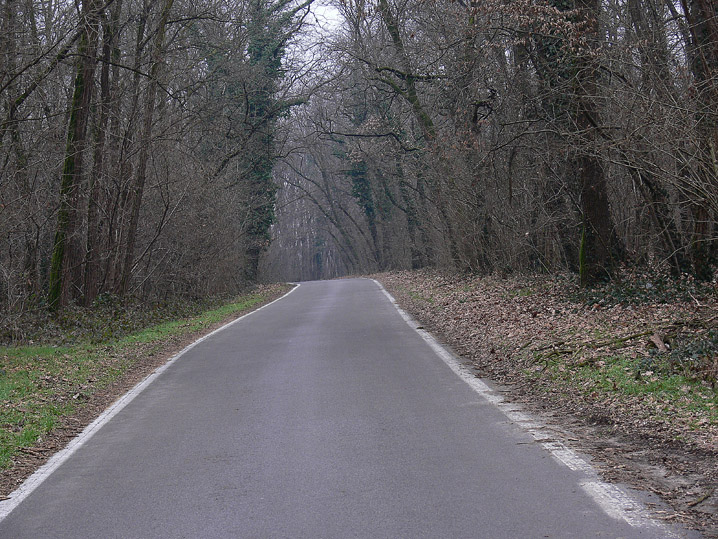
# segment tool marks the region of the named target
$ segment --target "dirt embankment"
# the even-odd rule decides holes
[[[479,278],[424,271],[386,273],[375,276],[407,311],[472,364],[478,374],[504,386],[507,396],[566,433],[565,442],[590,455],[606,480],[628,483],[659,494],[672,509],[656,509],[658,518],[681,522],[711,537],[718,537],[718,401],[715,384],[718,362],[715,347],[718,330],[718,298],[709,290],[709,295],[677,294],[669,301],[653,296],[622,301],[606,292],[589,299],[575,297],[576,289],[567,279],[542,277]],[[643,285],[650,293],[652,284]]]

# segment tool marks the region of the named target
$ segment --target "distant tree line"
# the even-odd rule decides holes
[[[429,2],[413,0],[343,0],[335,4],[342,23],[324,52],[335,70],[322,89],[287,125],[298,150],[277,169],[285,203],[279,208],[274,240],[265,262],[267,278],[318,278],[388,269],[440,266],[476,272],[545,271],[574,270],[584,286],[610,278],[621,264],[651,265],[709,280],[715,270],[718,228],[718,4],[705,0],[462,0]]]

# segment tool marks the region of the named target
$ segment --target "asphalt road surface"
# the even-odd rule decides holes
[[[363,279],[304,283],[288,296],[207,339],[182,356],[83,445],[0,523],[0,538],[157,538],[503,538],[674,537],[665,529],[610,516],[581,485],[586,473],[567,468],[454,373],[404,320],[374,281]]]

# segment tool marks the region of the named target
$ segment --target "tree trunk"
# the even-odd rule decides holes
[[[412,107],[415,116],[421,128],[424,139],[428,142],[434,141],[436,135],[436,131],[432,120],[419,99],[416,87],[416,76],[412,71],[404,46],[400,32],[397,19],[388,4],[387,0],[379,0],[378,6],[380,14],[392,40],[392,42],[400,58],[404,72],[404,88],[399,90],[400,95],[402,95]]]
[[[598,95],[598,67],[595,60],[595,51],[590,48],[581,52],[576,62],[577,72],[574,80],[577,111],[576,116],[576,123],[579,130],[579,140],[582,146],[578,160],[578,171],[581,188],[582,232],[580,251],[579,271],[581,286],[587,286],[610,278],[615,264],[614,253],[617,241],[611,218],[607,191],[606,176],[601,157],[597,155],[596,142],[598,137],[599,115],[595,100]],[[598,18],[600,14],[601,0],[576,0],[576,8],[586,25],[586,38],[589,43],[599,41]]]
[[[113,8],[110,21],[105,20],[103,26],[103,43],[102,56],[103,60],[100,78],[100,100],[96,128],[93,171],[90,177],[88,206],[87,207],[87,238],[84,283],[84,305],[89,306],[95,300],[99,292],[101,283],[101,242],[106,228],[100,218],[100,208],[104,206],[101,196],[103,186],[106,181],[107,160],[105,155],[108,124],[113,95],[112,88],[116,81],[110,79],[110,66],[113,60],[120,60],[116,48],[117,44],[118,22],[122,1],[118,0]]]
[[[691,255],[695,276],[700,279],[709,281],[712,276],[711,265],[716,242],[711,229],[718,210],[715,206],[715,200],[711,195],[718,191],[718,5],[710,0],[681,0],[689,26],[691,41],[688,45],[690,62],[695,82],[697,101],[696,119],[698,134],[699,165],[694,174],[692,191],[699,194],[693,205],[694,228],[691,249]]]
[[[77,296],[80,288],[82,259],[81,248],[79,242],[79,230],[82,220],[79,206],[81,198],[81,185],[83,178],[83,156],[86,144],[87,128],[94,85],[94,76],[99,25],[99,3],[95,0],[83,1],[81,17],[82,32],[78,46],[78,60],[67,135],[67,143],[61,181],[58,217],[51,263],[48,305],[53,309],[67,305],[73,296]]]
[[[128,111],[124,114],[128,119],[118,146],[116,162],[114,166],[118,186],[116,196],[112,203],[107,234],[108,254],[104,271],[107,289],[120,296],[123,273],[123,263],[128,232],[129,215],[132,202],[133,172],[132,160],[133,148],[139,130],[140,102],[142,94],[142,68],[147,40],[146,31],[152,8],[151,0],[144,0],[142,9],[136,18],[137,24],[133,68],[132,94]],[[113,117],[111,123],[118,125],[116,130],[111,128],[111,133],[120,132],[119,114]]]
[[[147,87],[140,148],[132,198],[126,241],[119,292],[121,296],[127,293],[129,283],[134,266],[134,253],[141,205],[145,186],[151,141],[159,73],[163,60],[165,31],[170,11],[174,0],[166,0],[160,18],[156,32],[153,48],[149,82]]]
[[[642,87],[641,94],[648,96],[651,92],[667,102],[677,101],[681,98],[675,95],[670,75],[669,66],[670,62],[665,32],[663,28],[662,4],[655,5],[652,0],[629,0],[628,4],[632,22],[637,39],[641,62]],[[664,260],[668,261],[672,273],[676,275],[689,270],[688,262],[681,244],[678,228],[673,217],[668,193],[651,171],[650,162],[644,164],[629,161],[630,157],[626,155],[627,167],[647,206],[654,229],[660,240],[662,248],[659,252]],[[652,154],[651,149],[641,142],[638,147],[639,154]],[[652,155],[651,161],[656,161],[656,156]]]

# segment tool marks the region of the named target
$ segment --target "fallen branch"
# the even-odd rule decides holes
[[[713,494],[715,489],[710,489],[710,490],[692,502],[686,505],[689,507],[693,507],[698,505],[707,499]]]
[[[538,352],[553,347],[554,349],[546,354],[541,354],[537,356],[537,360],[546,360],[551,357],[563,355],[576,355],[587,349],[598,349],[619,344],[623,344],[635,339],[655,334],[655,331],[650,330],[618,338],[595,342],[591,341],[582,343],[573,347],[559,349],[554,348],[565,344],[563,341],[544,346],[533,351]]]

